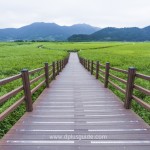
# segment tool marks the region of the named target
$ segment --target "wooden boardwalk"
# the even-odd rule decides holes
[[[110,90],[103,87],[103,85],[86,71],[79,62],[78,58],[76,53],[71,53],[69,61],[65,68],[56,79],[51,83],[50,88],[45,89],[33,106],[34,108],[33,112],[27,113],[23,116],[3,138],[0,143],[0,150],[132,150],[150,150],[150,127],[132,111],[124,109],[123,104]]]

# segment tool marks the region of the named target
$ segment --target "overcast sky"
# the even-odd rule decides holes
[[[144,27],[150,25],[150,0],[0,0],[0,28],[13,27],[19,27],[35,22],[54,22],[60,25],[70,25],[80,23],[84,23],[100,27],[130,27],[134,26],[139,27]]]

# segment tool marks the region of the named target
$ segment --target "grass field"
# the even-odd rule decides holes
[[[66,50],[80,50],[79,55],[85,58],[94,60],[98,60],[105,65],[105,62],[110,62],[111,66],[121,68],[127,70],[130,65],[136,67],[138,72],[143,74],[150,75],[150,43],[129,43],[123,42],[125,43],[115,42],[106,42],[76,43],[50,42],[32,43],[28,42],[24,43],[15,43],[11,42],[9,43],[0,43],[0,79],[2,79],[19,73],[24,68],[31,70],[43,66],[45,61],[46,62],[52,63],[50,62],[64,58],[67,54]],[[11,127],[22,115],[24,113],[25,109],[24,105],[22,105],[9,115],[4,121],[0,122],[0,137],[2,137]],[[138,104],[133,103],[133,108],[144,120],[150,124],[150,113],[142,108]],[[5,86],[0,87],[0,96],[8,92],[22,84],[19,80]],[[2,112],[16,101],[20,97],[21,97],[23,93],[19,93],[16,97],[12,98],[7,102],[0,106],[0,113]],[[135,81],[140,85],[150,90],[150,83],[142,80]],[[150,98],[142,93],[135,91],[138,96],[149,103],[150,103]],[[118,95],[123,101],[124,97],[121,93],[114,89],[115,88],[110,87],[112,91]],[[37,92],[33,96],[34,101],[42,91],[44,87]],[[126,78],[123,74],[117,74],[119,77]],[[122,87],[124,88],[124,86],[116,81],[114,81]],[[43,48],[38,48],[39,44],[43,46]]]

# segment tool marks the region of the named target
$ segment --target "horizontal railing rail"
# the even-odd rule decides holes
[[[128,74],[128,71],[125,70],[112,67],[110,67],[110,69],[115,71],[120,72],[126,74]]]
[[[150,76],[145,75],[137,73],[136,76],[136,77],[150,81]]]
[[[113,67],[110,66],[110,63],[106,63],[106,65],[101,64],[99,61],[88,60],[79,56],[80,63],[89,71],[91,72],[91,75],[95,75],[96,79],[102,79],[102,80],[104,83],[104,87],[107,88],[109,83],[111,85],[122,93],[123,93],[125,97],[124,106],[126,109],[130,109],[131,107],[131,101],[133,100],[137,102],[139,104],[146,109],[150,111],[150,104],[146,102],[134,95],[134,90],[137,90],[148,96],[150,96],[150,90],[136,84],[135,83],[135,79],[138,78],[148,81],[150,81],[150,76],[145,75],[137,73],[136,74],[136,69],[132,67],[131,67],[127,70],[129,71]],[[126,77],[127,75],[127,80],[118,77],[112,73],[112,71],[120,73],[123,73]],[[126,86],[126,88],[124,89],[118,85],[113,82],[113,80],[120,82]]]
[[[27,112],[31,112],[33,109],[32,105],[33,101],[32,100],[32,96],[41,86],[46,85],[47,88],[49,88],[49,85],[52,79],[53,81],[56,77],[62,70],[68,62],[69,56],[62,60],[56,61],[51,64],[45,63],[44,67],[39,68],[29,71],[27,69],[23,69],[20,74],[4,79],[0,80],[0,86],[2,86],[14,81],[19,80],[17,79],[22,79],[22,85],[11,91],[1,96],[0,97],[0,105],[2,105],[13,97],[17,95],[18,93],[22,92],[24,93],[22,97],[18,100],[15,102],[3,112],[0,115],[0,121],[4,120],[5,118],[19,106],[23,103],[25,102],[26,106],[26,110]],[[30,76],[34,74],[37,73],[38,73],[38,77],[37,75],[34,79],[30,79]],[[37,82],[41,82],[40,83],[31,89],[31,86]]]
[[[29,71],[29,75],[31,75],[38,72],[42,71],[44,68],[45,67],[40,67],[42,68],[38,68],[31,71]]]
[[[2,85],[6,85],[5,84],[13,81],[21,78],[21,74],[19,74],[5,79],[0,80],[0,86]]]

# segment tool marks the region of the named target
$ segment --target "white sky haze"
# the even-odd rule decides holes
[[[127,27],[134,27],[132,26],[140,27],[144,27],[150,25],[150,0],[0,0],[0,28],[16,27],[20,27],[35,22],[54,22],[60,25],[70,25],[80,23],[84,23],[99,27]]]

